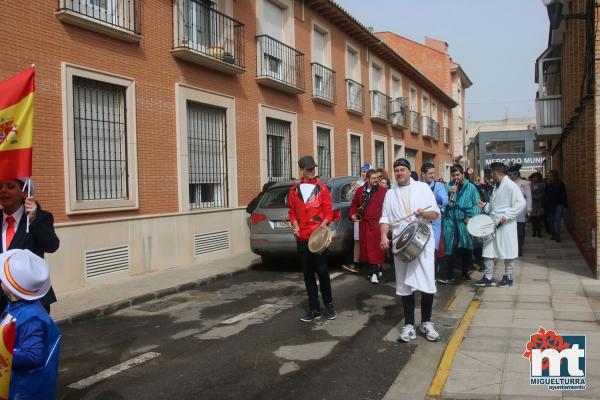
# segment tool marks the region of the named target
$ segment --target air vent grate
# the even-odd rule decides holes
[[[85,251],[85,271],[87,279],[104,276],[130,270],[130,264],[129,245],[123,245],[114,247],[97,250]]]
[[[199,234],[194,236],[194,255],[198,256],[219,251],[228,250],[230,247],[229,231],[219,231],[215,232],[203,234]]]

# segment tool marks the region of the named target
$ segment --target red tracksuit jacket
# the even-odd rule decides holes
[[[288,199],[290,222],[298,221],[300,231],[298,236],[298,240],[308,240],[315,229],[319,227],[324,220],[331,222],[333,217],[331,196],[327,187],[316,179],[309,180],[303,180],[298,184],[291,187]],[[300,186],[303,183],[308,183],[316,185],[306,204],[302,196]]]

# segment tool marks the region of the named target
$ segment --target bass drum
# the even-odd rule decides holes
[[[431,232],[428,224],[420,221],[415,221],[406,226],[399,235],[398,234],[393,243],[392,250],[393,254],[399,257],[405,263],[411,262],[419,256],[426,246],[431,236]]]
[[[496,234],[496,224],[492,218],[488,215],[484,214],[479,214],[469,219],[467,226],[467,230],[470,236],[478,243],[482,244],[493,239]]]

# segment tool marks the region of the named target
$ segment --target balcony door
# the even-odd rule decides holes
[[[284,10],[277,5],[269,1],[264,1],[263,6],[263,33],[280,42],[283,42],[284,16]],[[283,59],[283,46],[275,41],[267,40],[262,50],[264,60],[265,72],[267,76],[280,80],[284,80]]]
[[[313,61],[321,66],[324,66],[325,58],[326,33],[314,28],[313,37]],[[328,75],[329,81],[325,83],[325,70],[321,67],[314,68],[314,94],[318,97],[325,97],[325,89],[330,83],[330,77]]]
[[[216,9],[216,3],[210,0],[185,0],[185,25],[187,29],[188,45],[191,48],[203,53],[207,53],[209,46],[217,44],[216,36],[217,28],[215,22],[211,18],[211,11]]]
[[[117,24],[117,0],[84,0],[82,1],[73,2],[73,10],[98,20],[112,24]]]

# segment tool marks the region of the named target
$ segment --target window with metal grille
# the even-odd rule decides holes
[[[361,137],[354,135],[350,135],[350,151],[351,169],[350,173],[355,176],[360,176],[361,168]]]
[[[189,201],[191,209],[206,208],[227,207],[227,147],[225,110],[193,102],[188,100],[187,105],[188,131],[189,173]]]
[[[385,168],[385,143],[381,141],[377,140],[375,140],[375,167],[378,168]]]
[[[128,179],[126,103],[126,87],[107,83],[85,78],[73,76],[73,106],[74,124],[76,197],[77,201],[129,199]]]
[[[267,138],[267,154],[268,180],[278,182],[292,179],[291,166],[291,123],[288,121],[284,121],[272,118],[266,118]]]
[[[323,178],[327,178],[331,177],[331,149],[330,134],[330,130],[322,127],[317,127],[317,153],[318,175]]]

